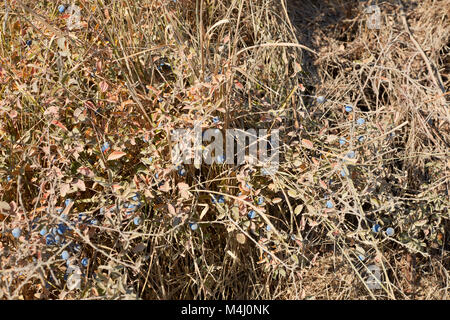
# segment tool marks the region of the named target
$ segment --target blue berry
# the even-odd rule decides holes
[[[66,266],[70,268],[70,265],[71,267],[74,263],[75,258],[74,260],[74,258],[69,258],[71,259],[67,259],[66,262]]]
[[[354,151],[350,151],[346,156],[349,158],[355,158],[355,152]]]
[[[250,210],[248,214],[249,219],[254,219],[256,216],[256,212],[254,210]]]
[[[78,222],[80,222],[85,219],[85,214],[83,213],[79,213],[78,216]]]
[[[31,46],[32,42],[32,40],[27,40],[26,43],[27,46]]]
[[[140,217],[135,217],[133,220],[133,222],[136,226],[140,224],[141,222],[141,221]]]
[[[69,255],[68,251],[64,250],[61,255],[62,259],[67,260],[68,260],[70,255]]]
[[[373,224],[372,230],[374,233],[378,233],[380,231],[381,227],[379,224],[375,224],[374,226]]]
[[[219,122],[219,118],[217,117],[215,117],[212,119],[214,123],[218,123]]]
[[[386,235],[389,236],[393,236],[394,234],[394,229],[390,227],[386,229]]]
[[[13,237],[15,238],[19,238],[21,234],[21,229],[19,228],[14,228],[11,233],[12,233]]]
[[[216,158],[216,162],[220,164],[224,163],[225,159],[226,158],[222,155],[218,155]]]
[[[107,142],[106,142],[102,145],[101,150],[103,153],[107,152],[110,148],[110,144]]]
[[[68,229],[68,227],[63,223],[59,224],[58,225],[57,232],[61,235],[63,235]]]
[[[180,168],[178,171],[178,174],[181,176],[185,176],[186,174],[186,170],[184,168]]]
[[[47,229],[48,228],[44,227],[40,230],[39,234],[42,236],[46,235],[47,233]]]
[[[129,204],[128,208],[125,213],[126,215],[130,215],[132,213],[136,211],[137,207],[137,206],[133,204]]]
[[[347,141],[343,138],[340,138],[339,141],[340,145],[344,145],[346,142]]]
[[[359,135],[358,140],[361,144],[364,140],[365,139],[364,136],[360,136]]]
[[[267,225],[266,228],[267,231],[270,231],[271,229],[270,225]]]
[[[49,245],[54,245],[56,242],[54,235],[50,234],[49,233],[46,237],[46,244]]]
[[[353,110],[352,106],[348,105],[345,106],[345,111],[347,112],[351,112]]]
[[[259,205],[263,205],[264,203],[264,197],[260,196],[259,198],[258,196],[257,204]]]
[[[225,202],[225,197],[223,195],[219,195],[217,203],[218,202],[220,204],[226,203]]]
[[[88,258],[84,258],[81,260],[81,264],[85,267],[87,267],[89,262],[89,259]]]
[[[198,224],[196,223],[190,223],[189,225],[192,230],[194,231],[198,229]]]
[[[359,125],[363,125],[365,122],[366,121],[362,118],[360,118],[357,120],[357,124]]]
[[[32,229],[35,229],[37,226],[36,222],[39,222],[39,218],[37,217],[32,220],[33,225],[32,223]]]
[[[328,200],[326,203],[326,207],[330,209],[333,208],[333,204],[331,200]]]
[[[61,13],[63,13],[65,10],[65,6],[63,5],[59,5],[58,7],[58,11]]]

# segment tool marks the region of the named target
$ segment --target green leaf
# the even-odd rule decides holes
[[[300,214],[304,206],[305,205],[298,205],[294,210],[294,214],[297,216]]]
[[[298,197],[298,192],[292,189],[290,189],[289,191],[288,189],[288,194],[289,196],[294,198]]]

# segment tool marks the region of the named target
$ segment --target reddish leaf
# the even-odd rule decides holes
[[[108,157],[107,159],[108,161],[113,160],[119,159],[120,158],[126,155],[127,154],[121,151],[113,151]]]
[[[61,128],[62,129],[66,130],[67,131],[69,130],[60,122],[56,120],[52,120],[51,124],[53,124]]]
[[[78,168],[77,172],[85,176],[87,176],[91,178],[93,178],[95,175],[93,171],[87,167],[82,167]]]
[[[99,84],[101,92],[103,92],[103,93],[107,91],[109,87],[107,82],[105,81],[101,81],[103,82],[99,82],[101,83]]]

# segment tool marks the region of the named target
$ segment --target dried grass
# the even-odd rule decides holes
[[[404,8],[411,38],[401,17],[399,1],[379,1],[384,23],[380,30],[367,30],[363,4],[353,1],[234,1],[82,1],[83,27],[69,33],[55,3],[16,1],[1,13],[0,76],[0,191],[1,195],[0,298],[9,299],[448,299],[449,281],[449,115],[447,90],[449,83],[449,1],[410,1]],[[185,175],[171,165],[171,129],[190,127],[200,119],[206,128],[281,128],[281,159],[279,173],[264,177],[257,166],[185,165]],[[68,290],[65,275],[67,267],[60,254],[66,249],[83,272],[81,289]],[[367,266],[374,263],[382,267],[382,290],[370,290],[365,283]],[[72,230],[63,232],[60,245],[48,245],[38,231],[66,225]],[[374,223],[396,229],[393,237],[370,231]],[[69,56],[61,56],[57,40],[64,36]],[[253,208],[261,214],[249,222],[247,211]],[[225,204],[210,201],[213,196],[225,195]],[[13,227],[23,230],[18,240],[11,235]],[[90,258],[87,267],[79,265],[84,257]],[[351,113],[343,111],[346,104],[354,106]],[[338,144],[339,137],[348,140],[344,147]],[[357,118],[365,118],[365,125],[356,125]],[[355,159],[344,158],[351,151],[355,151]],[[317,102],[318,95],[327,97],[323,104]],[[199,228],[193,231],[188,223],[197,223]],[[333,208],[326,208],[326,200],[332,201]],[[364,250],[364,263],[357,257]],[[275,229],[266,231],[268,221]],[[265,204],[256,204],[261,195]]]

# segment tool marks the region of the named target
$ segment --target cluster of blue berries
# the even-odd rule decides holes
[[[216,199],[216,196],[215,195],[211,195],[211,201],[214,205],[215,203],[224,204],[225,202],[225,197],[223,195],[219,195]]]
[[[138,210],[143,204],[140,199],[141,197],[139,193],[135,193],[130,202],[125,202],[123,205],[123,207],[127,210],[124,212],[128,215]]]
[[[388,227],[385,231],[385,234],[390,237],[394,235],[395,232],[393,228],[392,227]],[[377,233],[383,228],[378,224],[374,224],[372,227],[372,231],[375,233]]]

